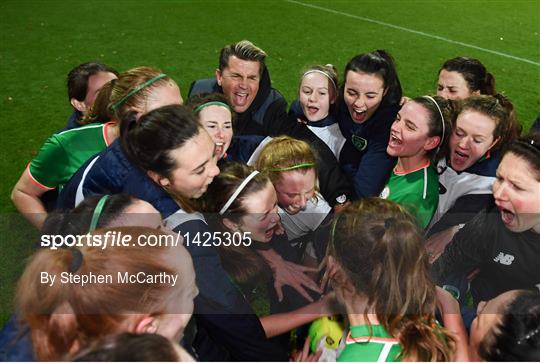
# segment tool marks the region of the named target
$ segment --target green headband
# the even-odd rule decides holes
[[[226,108],[230,111],[232,112],[230,106],[225,103],[218,101],[212,101],[205,103],[198,106],[193,112],[196,114],[205,108],[214,105],[221,106]]]
[[[269,171],[276,172],[280,172],[292,170],[297,169],[311,167],[313,167],[317,164],[310,162],[305,162],[307,163],[303,163],[295,165],[289,167],[279,168],[268,169]]]
[[[336,213],[332,222],[329,242],[327,245],[326,251],[326,255],[329,255],[330,252],[335,250],[335,232],[339,218],[341,217],[341,213]]]
[[[96,206],[94,210],[91,222],[89,229],[89,233],[93,232],[96,228],[101,214],[105,204],[108,199],[109,199],[110,195],[104,195],[99,201]]]
[[[123,104],[132,96],[144,88],[149,86],[159,80],[165,77],[167,77],[167,75],[162,73],[136,87],[125,96],[116,103],[110,107],[114,110],[115,110]]]

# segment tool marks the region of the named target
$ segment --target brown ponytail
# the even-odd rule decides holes
[[[331,240],[329,252],[337,261],[354,287],[355,294],[367,297],[366,311],[353,312],[359,314],[365,314],[369,311],[375,311],[377,318],[389,334],[398,339],[402,348],[401,359],[417,361],[431,361],[452,360],[454,356],[454,339],[444,329],[437,326],[434,315],[436,306],[435,286],[429,275],[429,261],[423,245],[422,234],[409,214],[400,206],[392,202],[377,198],[368,198],[351,204],[335,217],[335,226]]]

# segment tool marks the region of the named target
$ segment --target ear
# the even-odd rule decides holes
[[[135,324],[134,329],[136,334],[149,333],[153,334],[157,332],[159,324],[159,320],[152,316],[147,315],[143,317]]]
[[[226,228],[232,231],[237,231],[239,228],[239,224],[235,222],[228,218],[224,218],[222,221]]]
[[[424,146],[424,150],[428,151],[434,149],[440,145],[441,139],[439,136],[435,136],[433,137],[429,137],[427,141],[425,142]]]
[[[147,175],[148,175],[150,179],[160,186],[162,187],[166,187],[170,185],[171,184],[169,179],[165,177],[164,177],[157,173],[153,171],[147,171]]]
[[[330,105],[334,104],[336,102],[337,98],[337,92],[338,94],[337,90],[331,93],[334,93],[332,94],[332,98],[330,100]]]
[[[473,95],[477,96],[481,95],[481,94],[480,90],[475,90],[477,91],[474,91],[470,94]]]
[[[86,112],[87,108],[86,104],[82,101],[80,101],[74,98],[71,98],[70,100],[70,104],[77,110],[83,113]]]
[[[220,69],[218,67],[215,71],[216,81],[217,79],[217,83],[220,87],[222,84],[222,73]]]
[[[502,138],[498,137],[497,137],[492,143],[488,149],[488,151],[492,149],[500,140]]]
[[[385,97],[388,91],[388,87],[384,89],[383,93],[383,97]]]

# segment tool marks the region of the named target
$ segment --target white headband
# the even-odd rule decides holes
[[[441,117],[442,123],[442,134],[441,141],[440,141],[438,149],[439,149],[442,144],[444,140],[445,134],[445,119],[444,119],[442,111],[440,107],[434,98],[430,96],[426,95],[421,97],[431,100],[435,105]]]
[[[337,87],[334,81],[330,75],[328,73],[321,70],[316,69],[312,69],[307,71],[303,74],[302,79],[307,75],[311,73],[319,73],[323,75],[328,78],[331,82],[334,88],[334,91],[338,92],[337,91]]]
[[[219,212],[220,215],[223,215],[238,196],[246,186],[249,182],[251,180],[258,174],[259,174],[259,171],[255,170],[240,184],[236,190],[231,196]]]

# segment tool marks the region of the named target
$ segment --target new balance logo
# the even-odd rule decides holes
[[[515,257],[509,254],[505,254],[501,252],[494,258],[494,262],[498,262],[504,265],[511,265]]]

